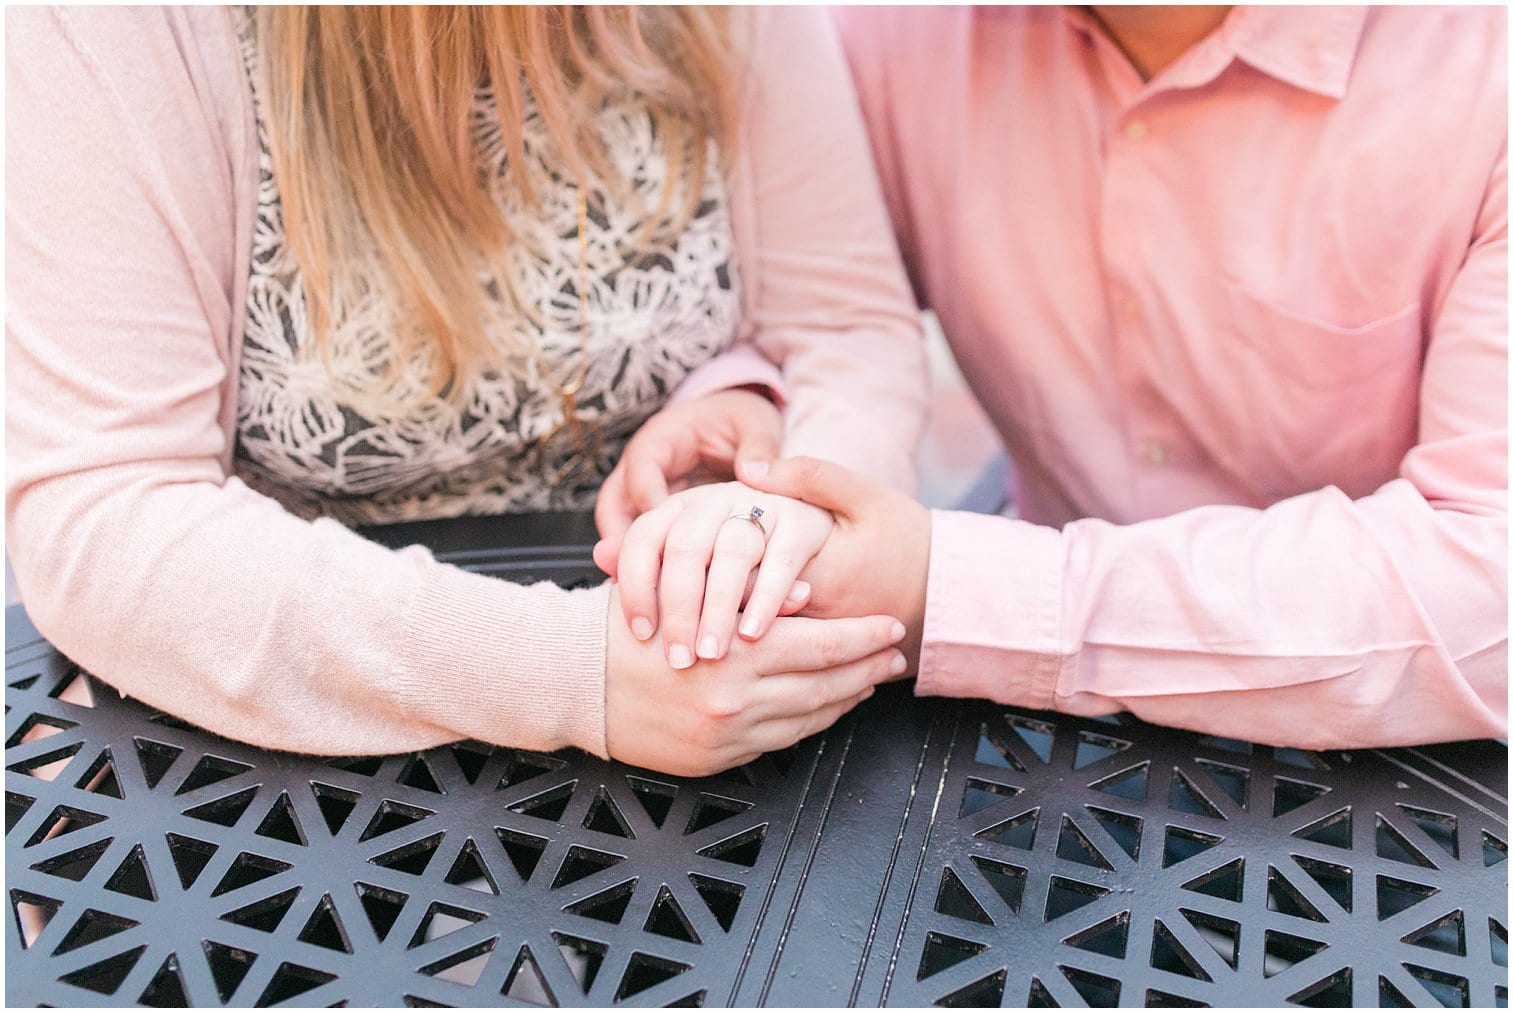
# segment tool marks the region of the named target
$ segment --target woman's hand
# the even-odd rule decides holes
[[[725,659],[680,672],[668,668],[660,643],[635,639],[622,619],[617,590],[612,590],[609,604],[606,673],[606,739],[609,755],[623,762],[681,776],[703,776],[734,767],[818,733],[872,694],[874,686],[903,672],[906,662],[893,646],[905,634],[902,624],[887,616],[828,620],[788,618],[778,620],[759,644],[738,643]]]
[[[619,579],[619,594],[626,622],[638,640],[649,640],[660,624],[669,666],[679,670],[691,667],[696,659],[721,660],[729,649],[744,601],[740,635],[747,640],[760,639],[783,610],[798,611],[807,595],[807,587],[796,578],[823,545],[833,526],[829,513],[805,503],[760,493],[737,482],[697,487],[677,494],[637,519],[618,546],[617,560],[613,539],[596,545],[595,561]],[[756,523],[742,518],[754,505],[764,512]]]
[[[739,459],[769,459],[778,453],[783,433],[781,413],[769,399],[750,390],[732,388],[663,409],[646,422],[629,441],[619,463],[601,487],[594,516],[601,538],[621,537],[637,517],[661,504],[671,492],[704,482],[732,479],[734,462]]]
[[[883,613],[897,616],[908,627],[908,637],[901,646],[913,666],[917,664],[924,615],[931,544],[930,511],[911,498],[839,465],[809,458],[794,458],[769,462],[740,462],[737,469],[744,482],[767,493],[794,497],[831,512],[835,526],[820,553],[803,572],[813,591],[803,609],[804,615],[823,617]]]

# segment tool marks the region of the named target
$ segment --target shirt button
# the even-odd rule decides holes
[[[1148,135],[1148,128],[1146,122],[1140,119],[1136,119],[1129,122],[1124,129],[1124,136],[1129,142],[1137,143],[1144,140]]]
[[[1143,448],[1146,462],[1153,467],[1163,467],[1169,459],[1168,450],[1160,443],[1156,441],[1146,441]]]

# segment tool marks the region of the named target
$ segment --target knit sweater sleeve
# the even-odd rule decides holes
[[[22,599],[38,628],[68,656],[124,692],[219,733],[271,747],[327,754],[404,751],[466,737],[538,750],[573,745],[604,755],[603,683],[607,589],[570,592],[549,585],[519,586],[441,565],[422,548],[387,551],[329,520],[302,521],[228,474],[236,279],[246,263],[236,230],[253,182],[237,171],[246,110],[215,84],[236,61],[232,31],[212,32],[224,11],[153,8],[32,8],[7,11],[7,537]]]

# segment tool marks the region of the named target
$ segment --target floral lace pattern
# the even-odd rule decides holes
[[[514,234],[509,266],[524,313],[512,321],[514,335],[493,335],[500,348],[536,348],[507,371],[476,371],[457,399],[426,395],[435,368],[427,356],[408,362],[374,407],[348,404],[335,378],[382,374],[395,352],[390,313],[371,291],[338,310],[323,352],[310,344],[300,275],[285,250],[282,214],[257,87],[255,40],[250,17],[239,11],[239,28],[257,113],[260,177],[239,381],[236,474],[301,516],[328,516],[353,525],[486,513],[586,508],[632,433],[663,404],[686,374],[730,345],[740,318],[740,295],[725,185],[716,164],[707,173],[699,207],[680,236],[650,247],[632,238],[639,217],[597,188],[587,193],[587,327],[579,314],[578,190],[552,166],[544,125],[530,106],[522,126],[526,166],[507,166],[499,119],[490,92],[480,89],[471,114],[472,136],[492,191]],[[632,181],[638,207],[655,207],[667,183],[665,153],[646,109],[628,101],[604,109],[601,128],[622,178]],[[577,414],[588,437],[581,448],[564,423],[559,387],[575,380],[587,357]],[[515,170],[531,174],[541,209],[527,209],[509,181]],[[479,279],[490,299],[500,298],[492,283]]]

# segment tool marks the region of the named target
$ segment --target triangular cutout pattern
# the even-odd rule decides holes
[[[60,981],[107,996],[115,994],[147,949],[147,945],[143,945],[60,977]]]
[[[225,827],[234,827],[250,806],[259,789],[255,786],[225,797],[200,804],[184,811],[185,816]]]
[[[435,794],[445,794],[428,761],[421,755],[417,754],[408,761],[402,769],[397,780],[400,784],[423,791]]]
[[[359,842],[364,842],[382,835],[410,827],[434,815],[434,811],[386,799],[379,806],[359,837]]]
[[[1346,807],[1319,819],[1293,832],[1292,836],[1308,841],[1346,850],[1352,848],[1353,836],[1353,816],[1350,808]]]
[[[988,950],[987,944],[930,931],[926,937],[917,973],[917,980],[924,980]]]
[[[1353,872],[1350,868],[1299,855],[1293,855],[1293,861],[1333,898],[1347,913],[1353,911]]]
[[[1100,975],[1079,968],[1061,967],[1063,974],[1090,1007],[1113,1007],[1118,1005],[1121,986],[1117,980]]]
[[[522,882],[528,882],[549,843],[547,839],[505,828],[495,827],[496,836]]]
[[[57,806],[41,824],[26,842],[26,847],[32,847],[46,840],[51,840],[105,821],[106,816],[66,806]]]
[[[1177,812],[1219,819],[1224,818],[1223,813],[1180,768],[1173,768],[1169,805]]]
[[[1035,838],[1037,831],[1040,808],[1036,807],[1002,822],[978,832],[976,836],[994,843],[1027,851],[1033,850]]]
[[[1090,788],[1111,795],[1143,804],[1147,799],[1150,761],[1143,761],[1135,765],[1112,773],[1089,784]]]
[[[697,853],[702,856],[750,868],[755,866],[769,825],[764,823],[756,827],[735,836],[700,849]]]
[[[1273,817],[1279,817],[1321,798],[1332,790],[1328,787],[1281,776],[1273,776]]]
[[[1052,996],[1044,984],[1037,978],[1032,978],[1026,1004],[1026,1008],[1060,1008],[1060,1004]]]
[[[1054,743],[1055,725],[1048,722],[1026,718],[1009,716],[1008,723],[1022,741],[1029,747],[1042,763],[1050,763],[1051,753]]]
[[[202,943],[204,954],[219,996],[223,1004],[229,1004],[258,956],[242,949],[207,940]]]
[[[1460,1008],[1469,1006],[1469,984],[1466,978],[1435,969],[1405,963],[1402,967],[1444,1007]]]
[[[1129,932],[1130,913],[1126,911],[1065,938],[1061,942],[1073,948],[1117,959],[1125,958]]]
[[[980,733],[974,759],[979,764],[1023,772],[1027,769],[1000,740],[1000,733],[995,729],[991,729],[986,723],[980,726]]]
[[[723,930],[729,932],[734,922],[745,889],[742,885],[694,873],[689,873],[689,878],[701,898]]]
[[[1466,956],[1466,936],[1464,919],[1462,910],[1458,909],[1432,922],[1406,934],[1400,939],[1403,943],[1462,957]]]
[[[229,779],[253,769],[252,765],[229,759],[207,754],[202,757],[175,792],[176,795],[182,795],[218,782]]]
[[[1057,857],[1069,861],[1095,868],[1112,871],[1113,867],[1068,815],[1063,814],[1057,848]]]
[[[695,803],[688,823],[684,831],[684,835],[690,835],[751,810],[754,803],[702,793]]]
[[[10,894],[13,915],[17,928],[17,936],[23,949],[29,948],[52,921],[62,906],[62,901],[44,897],[21,890],[11,889]]]
[[[381,942],[385,940],[402,911],[410,895],[369,884],[359,882],[354,884],[363,908],[377,939]]]
[[[697,944],[701,942],[694,928],[669,888],[664,884],[660,888],[643,927],[645,931],[685,942]]]
[[[223,920],[269,933],[274,932],[295,902],[302,888],[296,886],[273,896],[255,902],[222,915]]]
[[[586,829],[622,838],[634,838],[635,834],[607,789],[601,786],[598,790],[585,815],[583,825]]]
[[[1482,834],[1483,848],[1483,861],[1484,867],[1489,867],[1507,861],[1508,849],[1506,842],[1483,830]]]
[[[525,753],[514,753],[507,762],[503,774],[495,790],[507,789],[531,779],[560,769],[566,765],[565,761],[557,758]]]
[[[182,748],[151,740],[138,737],[133,740],[140,767],[148,789],[154,789],[183,751]]]
[[[1432,897],[1439,892],[1437,887],[1421,884],[1386,876],[1378,875],[1376,882],[1377,916],[1379,921],[1389,918]]]
[[[1186,909],[1178,909],[1184,918],[1190,923],[1221,958],[1234,970],[1237,966],[1239,941],[1241,929],[1239,922],[1222,918],[1203,912]]]
[[[615,1001],[620,1002],[674,978],[690,969],[690,965],[636,951],[628,961],[627,968],[616,992]]]
[[[951,1008],[999,1008],[1002,1004],[1007,974],[1006,970],[1000,970],[947,995],[936,1002],[936,1006]]]
[[[75,786],[87,792],[117,799],[124,799],[124,794],[115,770],[111,750],[106,748],[79,780]]]
[[[1328,944],[1322,941],[1310,939],[1274,930],[1266,930],[1264,938],[1264,963],[1263,972],[1265,977],[1272,977],[1313,956],[1328,948]]]
[[[83,847],[36,863],[31,866],[32,870],[77,882],[82,881],[89,873],[113,843],[114,838],[106,838]]]
[[[287,792],[282,792],[265,815],[255,832],[258,835],[296,845],[305,846],[307,842],[303,830],[297,817],[291,800]]]
[[[444,880],[451,885],[460,885],[477,892],[498,895],[498,887],[473,838],[468,837]]]
[[[1143,819],[1132,815],[1087,805],[1087,811],[1132,860],[1138,860],[1143,832]]]
[[[318,782],[311,782],[312,791],[328,830],[333,837],[338,834],[355,808],[361,797],[361,793]]]
[[[1379,812],[1376,816],[1376,833],[1375,842],[1377,855],[1387,859],[1426,868],[1436,868],[1430,857],[1414,844]]]
[[[186,1008],[190,1006],[176,954],[170,954],[163,963],[139,998],[138,1003],[144,1006],[158,1008]]]
[[[1168,825],[1164,843],[1162,867],[1167,868],[1203,853],[1223,842],[1222,837],[1191,830],[1183,827]]]
[[[1201,964],[1178,940],[1168,927],[1159,918],[1153,921],[1153,939],[1150,963],[1152,968],[1210,983],[1213,979],[1203,968]]]
[[[514,966],[510,970],[510,976],[504,979],[504,995],[519,1002],[528,1002],[532,1005],[557,1005],[557,999],[552,998],[552,992],[541,969],[536,964],[536,959],[529,946],[520,946],[520,952],[514,956]]]
[[[105,883],[105,889],[144,900],[154,901],[158,899],[146,861],[143,847],[139,844],[132,848],[123,862]]]
[[[370,859],[369,863],[417,876],[423,874],[444,839],[445,831],[413,843],[405,845]]]
[[[489,956],[497,945],[500,937],[494,936],[421,967],[419,972],[469,988],[476,986],[489,960]],[[511,977],[518,968],[512,968]]]
[[[576,779],[527,798],[508,807],[510,811],[553,822],[560,821],[576,789],[577,783]]]
[[[1052,875],[1047,894],[1045,921],[1049,922],[1079,909],[1108,895],[1112,891],[1103,887]]]
[[[1328,919],[1274,866],[1268,866],[1267,883],[1267,909],[1281,913],[1318,922],[1324,922]]]
[[[970,859],[984,879],[1011,910],[1017,915],[1020,910],[1028,871],[1021,867],[973,855]]]
[[[484,921],[487,917],[484,913],[440,902],[432,902],[412,935],[408,948],[412,949],[447,936]]]
[[[1237,806],[1242,809],[1248,808],[1250,774],[1246,768],[1204,759],[1197,759],[1196,763],[1216,786]]]
[[[353,952],[349,937],[336,909],[330,894],[324,894],[297,937],[301,941],[340,952],[349,953]]]
[[[981,924],[993,924],[991,919],[951,867],[947,866],[943,870],[935,901],[934,910],[939,913]]]
[[[1348,1007],[1352,1005],[1352,968],[1345,967],[1326,978],[1311,985],[1288,997],[1288,1002],[1308,1007],[1333,1008]]]
[[[1182,884],[1181,888],[1215,898],[1238,903],[1243,900],[1244,861],[1241,857],[1202,874]]]
[[[632,775],[627,775],[627,781],[631,790],[655,826],[659,828],[663,826],[676,795],[677,786]]]
[[[976,778],[967,778],[957,818],[966,818],[1004,801],[1020,793],[1020,789],[1014,787]]]
[[[1074,759],[1074,769],[1082,769],[1130,748],[1132,744],[1130,741],[1087,731],[1078,731],[1078,743]]]
[[[618,925],[623,917],[633,895],[638,879],[634,878],[569,905],[564,910],[570,913],[612,924]]]
[[[610,868],[624,861],[624,857],[587,848],[574,844],[567,851],[550,888],[557,889],[578,881]]]
[[[261,1007],[284,1003],[337,979],[334,974],[286,962],[278,967],[256,1004]]]
[[[242,852],[234,860],[211,893],[212,898],[264,880],[292,868],[292,864],[248,852]]]
[[[95,909],[85,909],[53,951],[54,956],[83,947],[126,931],[139,925],[138,921]]]
[[[218,845],[186,836],[168,832],[165,836],[168,849],[183,889],[187,891],[192,887],[207,864],[219,849]]]
[[[553,931],[552,936],[573,979],[586,996],[592,988],[609,948],[604,944]]]

